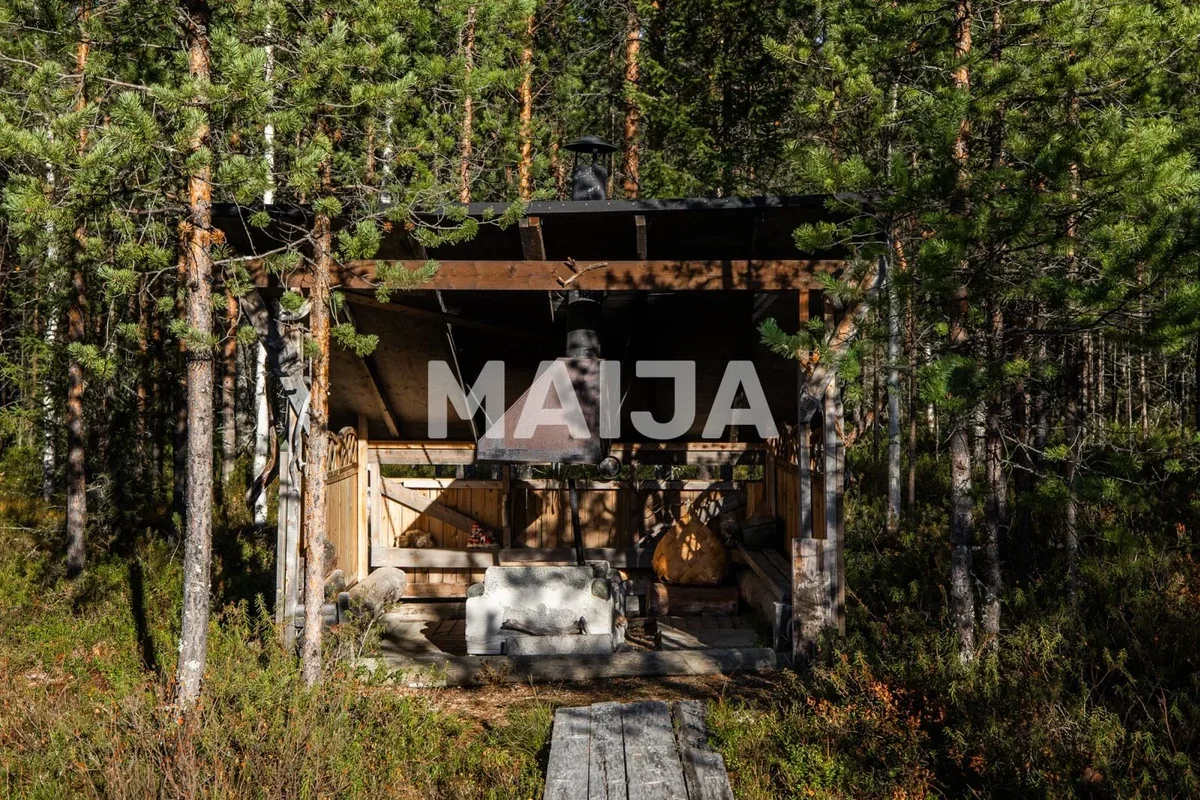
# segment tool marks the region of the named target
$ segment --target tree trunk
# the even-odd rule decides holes
[[[326,477],[328,457],[328,439],[329,313],[328,308],[332,254],[331,221],[327,215],[318,214],[314,222],[313,239],[313,281],[310,296],[310,334],[315,347],[313,359],[303,504],[304,510],[305,571],[304,592],[304,631],[301,651],[303,680],[308,687],[317,684],[321,678],[322,621],[321,608],[324,601],[324,560],[327,520],[326,493]]]
[[[916,472],[918,425],[917,416],[917,353],[915,329],[915,313],[913,297],[914,291],[910,289],[906,301],[906,344],[908,351],[907,411],[908,425],[908,448],[907,502],[910,509],[916,506]],[[900,243],[897,239],[897,248],[898,262],[902,265]]]
[[[890,263],[892,254],[889,246],[889,253],[881,259],[881,269],[886,269],[887,315],[888,329],[887,358],[888,362],[886,386],[888,409],[887,499],[887,530],[894,535],[899,529],[901,509],[901,475],[900,388],[899,364],[900,356],[900,324],[899,297],[895,282],[895,265]]]
[[[237,300],[232,293],[226,291],[226,338],[224,343],[221,405],[222,413],[222,452],[221,475],[222,486],[227,485],[233,474],[237,453],[236,399],[237,364],[237,332],[238,310]]]
[[[1066,394],[1065,405],[1065,425],[1068,453],[1064,468],[1064,478],[1067,488],[1065,516],[1065,548],[1067,560],[1067,591],[1070,601],[1074,603],[1077,596],[1078,556],[1079,550],[1077,523],[1077,494],[1076,479],[1085,437],[1087,341],[1085,332],[1077,342],[1068,339],[1064,342]],[[1067,241],[1067,273],[1069,281],[1081,280],[1080,269],[1075,249],[1079,223],[1077,208],[1080,179],[1078,163],[1069,164],[1070,202],[1066,223],[1065,237]],[[1067,120],[1072,133],[1077,132],[1079,100],[1072,89],[1068,98]],[[1076,54],[1072,50],[1068,55],[1068,62],[1075,62]]]
[[[54,388],[51,376],[53,371],[47,367],[44,371],[42,382],[43,437],[42,464],[43,481],[42,488],[43,499],[48,503],[52,498],[55,485],[57,458],[54,405]],[[52,351],[57,339],[58,320],[54,314],[47,317],[47,324],[43,337],[48,349]]]
[[[78,358],[70,356],[68,366],[68,388],[66,410],[67,446],[66,526],[67,544],[67,573],[73,577],[81,573],[86,563],[85,538],[88,511],[86,493],[87,488],[85,458],[86,440],[83,401],[85,388],[84,369]],[[76,258],[71,277],[72,298],[67,313],[67,340],[70,345],[82,345],[85,337],[86,282],[82,266]],[[76,52],[76,72],[79,83],[76,111],[83,111],[87,102],[85,72],[90,52],[90,43],[85,27],[91,12],[90,3],[80,5],[79,14],[81,33]],[[74,232],[80,256],[86,233],[82,225]],[[79,147],[82,152],[87,136],[86,127],[80,134]]]
[[[982,551],[984,565],[983,586],[983,631],[988,649],[993,651],[997,648],[1001,613],[1000,600],[1002,585],[1000,558],[1000,545],[1008,530],[1008,487],[1004,464],[1004,452],[1001,429],[1003,409],[1003,395],[997,390],[992,392],[988,400],[986,419],[985,473],[987,488],[985,512],[984,541]],[[1004,357],[1004,320],[997,301],[993,299],[991,313],[991,334],[989,338],[989,358],[995,364]]]
[[[68,388],[66,408],[67,445],[66,520],[67,544],[67,570],[69,575],[76,576],[82,572],[86,564],[85,535],[88,515],[85,458],[86,441],[83,403],[85,383],[83,366],[77,358],[71,356],[68,367]],[[67,314],[67,339],[70,344],[82,344],[85,334],[86,285],[82,268],[76,266],[71,275],[73,296]]]
[[[520,89],[521,110],[520,115],[520,156],[518,172],[519,177],[518,184],[520,200],[527,202],[533,197],[532,180],[532,122],[533,100],[532,96],[533,50],[535,27],[535,15],[531,14],[527,19],[526,39],[522,54],[522,81]]]
[[[177,706],[185,711],[193,707],[199,696],[206,662],[210,602],[213,494],[213,415],[214,358],[212,347],[211,169],[206,163],[189,176],[188,189],[189,215],[182,227],[187,270],[187,412],[187,460],[183,603],[180,647],[177,674]],[[187,12],[189,75],[202,81],[209,76],[208,11],[206,0],[189,0]],[[204,148],[209,132],[206,114],[189,144],[192,154]]]
[[[461,132],[460,181],[459,198],[462,203],[469,203],[471,199],[471,171],[473,123],[473,102],[471,82],[474,64],[476,7],[472,5],[468,9],[464,32],[464,53],[465,57],[464,80],[463,117]]]
[[[972,583],[972,539],[971,454],[970,429],[973,407],[960,409],[953,415],[950,439],[951,471],[951,571],[950,588],[952,617],[959,640],[961,662],[970,662],[974,657],[974,601]],[[960,275],[951,300],[949,337],[951,351],[962,359],[971,355],[969,326],[970,300],[967,284],[969,264],[960,264]],[[965,98],[970,90],[968,59],[972,42],[970,0],[956,0],[954,7],[954,32],[955,66],[952,75],[954,89]],[[969,165],[969,120],[964,112],[954,144],[953,155],[957,173],[957,183],[952,201],[952,213],[962,217],[967,216],[967,172]]]
[[[1000,547],[1008,528],[1008,488],[1005,470],[1002,431],[1003,398],[1002,385],[998,382],[989,389],[985,412],[984,453],[986,492],[983,555],[983,603],[982,626],[987,650],[994,653],[998,646],[1001,610],[1000,603],[1001,585]],[[999,298],[992,296],[988,302],[990,324],[987,349],[989,361],[992,365],[1002,364],[1007,354],[1004,317]],[[1003,165],[1004,106],[1001,102],[996,111],[989,134],[990,168],[997,172]],[[1000,2],[994,2],[991,36],[991,52],[994,69],[1001,67],[1003,21]],[[992,241],[989,245],[989,274],[1000,276],[1004,243]]]
[[[270,426],[268,369],[267,352],[265,346],[260,343],[257,347],[254,394],[256,412],[255,427],[255,443],[252,470],[256,482],[266,469],[270,452],[270,438],[272,434]],[[253,512],[254,523],[257,528],[266,528],[268,515],[266,486],[263,480],[263,487],[255,498]]]
[[[625,100],[623,178],[623,189],[627,198],[637,198],[640,184],[639,167],[638,137],[640,114],[635,94],[639,80],[639,54],[642,36],[641,25],[634,3],[630,3],[628,19],[625,60],[624,86]]]

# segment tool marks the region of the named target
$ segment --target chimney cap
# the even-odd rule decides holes
[[[566,150],[578,153],[590,153],[594,155],[615,153],[618,148],[594,135],[587,135],[565,145]]]

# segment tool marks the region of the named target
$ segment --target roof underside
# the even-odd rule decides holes
[[[398,224],[384,239],[375,258],[387,261],[414,261],[429,258],[448,261],[561,261],[570,258],[580,261],[715,261],[837,259],[841,253],[802,253],[795,248],[794,231],[805,223],[844,219],[848,213],[835,196],[816,195],[796,197],[704,198],[669,200],[539,201],[524,205],[525,218],[538,220],[544,253],[531,253],[518,225],[500,226],[494,222],[508,207],[500,203],[473,203],[465,206],[465,214],[482,222],[476,235],[467,241],[423,249]],[[253,229],[247,222],[250,210],[228,206],[216,209],[216,225],[224,231],[230,244],[243,256],[269,252],[307,228],[310,212],[304,208],[271,207],[273,224],[264,230]],[[421,223],[436,227],[453,228],[455,216],[464,213],[461,204],[440,212],[423,212],[415,215]]]
[[[632,380],[637,359],[683,359],[697,361],[696,420],[685,438],[697,440],[729,360],[753,360],[777,423],[795,418],[796,364],[763,348],[757,326],[772,316],[787,330],[798,326],[798,306],[817,271],[834,271],[842,265],[840,253],[807,254],[797,251],[793,232],[803,224],[843,219],[847,214],[831,196],[708,199],[537,202],[526,204],[521,225],[482,224],[472,240],[424,249],[398,224],[386,235],[376,259],[336,265],[334,281],[342,287],[359,331],[379,336],[377,351],[365,360],[336,347],[331,362],[331,423],[352,426],[364,415],[372,438],[427,439],[427,368],[432,359],[453,364],[448,323],[463,379],[470,385],[489,359],[506,363],[506,408],[528,388],[539,363],[564,355],[565,325],[557,302],[565,282],[572,288],[602,289],[602,357],[623,362],[622,438],[636,440],[628,415],[643,409],[662,422],[673,417],[674,385],[668,380]],[[217,220],[237,254],[266,254],[309,230],[311,216],[306,208],[271,208],[272,226],[255,230],[247,224],[249,210],[218,209]],[[390,304],[378,303],[372,290],[378,260],[414,266],[435,258],[442,268],[426,290],[393,293]],[[477,439],[482,413],[472,424],[449,410],[449,439]],[[487,224],[505,212],[503,204],[478,203],[465,206],[466,214]],[[464,209],[416,215],[423,225],[451,226]],[[282,288],[278,280],[260,271],[254,278],[268,294]],[[751,427],[733,433],[744,441],[757,438]],[[820,295],[808,299],[819,315]]]

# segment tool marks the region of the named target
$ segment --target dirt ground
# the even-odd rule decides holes
[[[618,678],[579,683],[537,684],[498,684],[473,687],[431,688],[395,688],[398,692],[422,695],[440,709],[487,727],[503,724],[509,709],[536,703],[547,703],[553,706],[582,706],[609,701],[663,700],[698,699],[702,700],[737,699],[752,702],[770,703],[773,696],[777,696],[778,673],[656,677],[650,678]]]

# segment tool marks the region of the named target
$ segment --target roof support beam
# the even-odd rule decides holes
[[[367,355],[362,360],[370,378],[372,386],[376,395],[385,424],[391,437],[398,439],[400,435],[398,424],[399,416],[385,390],[377,363],[372,355]]]
[[[546,261],[546,250],[542,233],[541,220],[539,216],[531,216],[520,219],[519,226],[522,252],[525,259],[532,261]]]
[[[647,228],[645,215],[635,215],[634,219],[636,235],[636,246],[638,257],[640,261],[646,261],[648,257]]]
[[[675,260],[609,261],[581,270],[572,284],[573,289],[627,291],[744,290],[794,290],[804,287],[821,287],[815,274],[836,272],[846,266],[843,260],[786,259],[782,260]],[[547,261],[475,260],[443,260],[435,277],[422,289],[439,290],[504,290],[555,291],[562,289],[559,280],[572,274],[563,262]],[[332,277],[335,284],[347,289],[371,289],[376,287],[376,260],[335,264]],[[260,286],[279,285],[257,262],[248,262],[247,266],[255,283]],[[307,271],[293,276],[288,283],[295,288],[304,288],[310,279]],[[421,268],[425,261],[392,261],[409,270]]]

